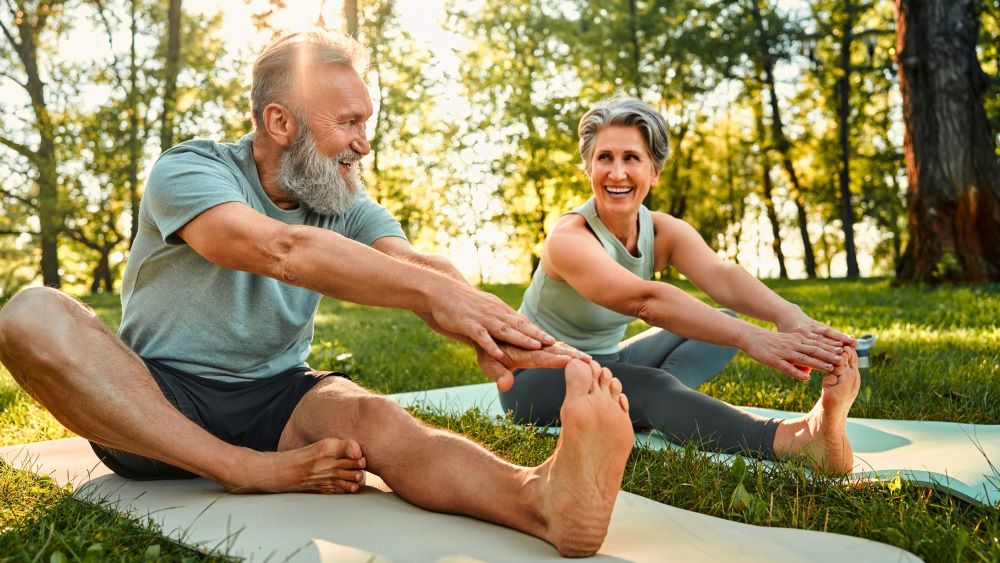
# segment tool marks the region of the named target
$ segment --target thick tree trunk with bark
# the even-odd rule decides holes
[[[929,282],[947,280],[977,282],[1000,282],[1000,166],[983,103],[986,79],[976,55],[980,0],[896,0],[897,54],[906,128],[904,144],[908,179],[909,241],[897,271],[897,279],[904,282]]]

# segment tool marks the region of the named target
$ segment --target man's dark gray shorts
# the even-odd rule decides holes
[[[316,383],[329,376],[348,377],[340,372],[316,372],[307,367],[299,367],[271,377],[251,381],[223,382],[192,375],[169,367],[155,360],[144,359],[146,365],[166,399],[190,420],[225,442],[261,451],[276,451],[281,434],[294,409],[302,398]],[[197,477],[190,472],[163,462],[90,442],[100,460],[117,474],[130,479],[147,480]],[[151,420],[148,424],[155,425],[157,421]]]

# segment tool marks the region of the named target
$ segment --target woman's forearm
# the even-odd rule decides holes
[[[716,302],[739,313],[778,325],[783,319],[803,313],[796,304],[787,301],[737,264],[727,264],[722,270],[722,274],[711,287],[702,288]]]
[[[656,282],[649,282],[643,295],[637,298],[630,314],[639,318],[650,325],[660,327],[682,336],[715,344],[745,349],[748,342],[765,330],[739,319],[727,315],[704,303],[680,289],[668,284]]]

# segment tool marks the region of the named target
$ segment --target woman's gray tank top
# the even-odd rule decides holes
[[[590,301],[578,293],[568,283],[549,278],[540,265],[534,273],[532,280],[524,295],[520,311],[534,323],[557,339],[591,355],[615,354],[628,325],[635,317],[620,314]],[[633,256],[609,230],[598,217],[594,197],[572,212],[581,215],[609,254],[616,262],[640,278],[647,280],[652,278],[654,265],[654,235],[651,214],[644,205],[639,208],[639,220],[638,256]]]

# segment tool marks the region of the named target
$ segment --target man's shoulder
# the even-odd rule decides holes
[[[250,153],[250,140],[247,136],[234,143],[224,143],[209,139],[191,139],[174,146],[161,154],[153,166],[168,166],[179,163],[191,164],[200,162],[204,163],[217,162],[221,164],[230,164],[235,165],[240,161],[245,159]]]

